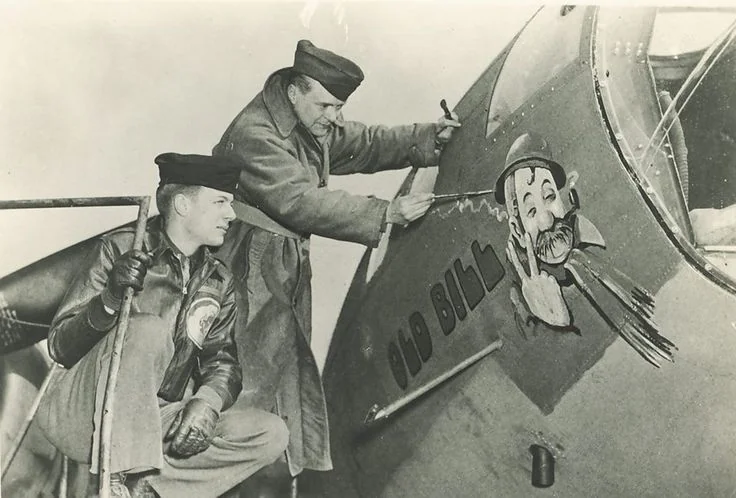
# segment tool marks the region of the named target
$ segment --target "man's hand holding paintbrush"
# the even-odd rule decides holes
[[[391,201],[386,213],[386,223],[405,225],[423,216],[432,204],[438,197],[431,193],[410,193],[398,197]],[[451,112],[447,106],[446,102],[443,98],[440,104],[443,110],[443,116],[438,119],[436,127],[436,135],[435,139],[436,151],[439,154],[446,143],[450,141],[455,128],[459,128],[461,125],[456,114]]]

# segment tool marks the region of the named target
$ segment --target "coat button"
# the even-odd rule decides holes
[[[324,180],[320,180],[319,184],[319,188],[323,188],[326,187],[326,182]]]

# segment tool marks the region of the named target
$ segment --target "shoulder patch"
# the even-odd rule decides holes
[[[220,310],[220,305],[218,301],[210,296],[203,296],[194,299],[187,311],[185,323],[188,337],[192,340],[199,349],[202,349],[205,338]]]

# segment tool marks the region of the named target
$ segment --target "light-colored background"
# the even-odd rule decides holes
[[[537,8],[530,4],[518,6],[485,2],[217,2],[126,2],[68,2],[38,3],[24,2],[0,3],[0,195],[1,199],[152,194],[158,179],[153,159],[159,152],[209,153],[233,117],[259,91],[269,72],[290,65],[297,40],[304,38],[355,60],[363,69],[367,78],[345,108],[346,119],[391,125],[436,119],[441,113],[438,102],[445,97],[452,106]],[[0,212],[0,277],[74,242],[134,218],[133,208],[99,208],[91,209]],[[364,247],[318,238],[313,242],[314,350],[321,365],[349,281]],[[406,172],[331,179],[331,188],[391,198]]]

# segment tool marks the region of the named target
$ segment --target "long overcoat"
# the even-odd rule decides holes
[[[233,157],[242,164],[236,207],[238,218],[231,227],[218,255],[229,265],[235,276],[237,305],[239,310],[236,338],[244,378],[241,396],[257,407],[275,411],[284,418],[290,431],[287,457],[291,473],[296,476],[302,469],[331,470],[328,422],[322,383],[311,347],[311,271],[309,257],[309,238],[310,234],[372,246],[377,245],[388,202],[372,197],[359,196],[326,188],[329,174],[371,173],[383,170],[404,168],[412,163],[418,166],[434,165],[438,161],[435,149],[436,129],[435,124],[418,124],[396,127],[370,126],[348,121],[340,123],[322,143],[318,142],[299,121],[287,98],[284,70],[271,74],[262,90],[236,117],[213,150],[213,154]]]

